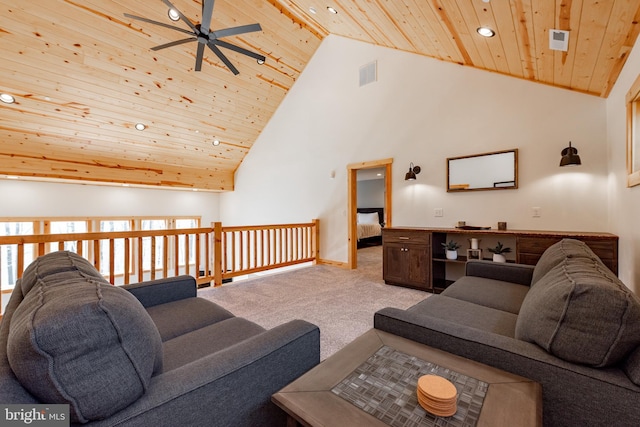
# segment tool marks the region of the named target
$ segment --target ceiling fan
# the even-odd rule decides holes
[[[259,64],[263,64],[266,61],[264,56],[219,39],[226,37],[263,30],[259,23],[228,28],[216,31],[212,31],[210,27],[213,9],[215,0],[202,0],[202,22],[199,24],[194,24],[187,18],[168,0],[162,0],[164,4],[169,7],[169,16],[172,21],[182,20],[190,27],[191,31],[179,27],[137,16],[125,13],[125,17],[131,18],[178,31],[191,35],[189,37],[150,48],[155,51],[190,42],[197,41],[198,43],[195,66],[195,71],[200,71],[201,69],[205,47],[207,47],[217,55],[217,57],[236,75],[240,73],[237,69],[222,52],[218,47],[223,47],[256,59]]]

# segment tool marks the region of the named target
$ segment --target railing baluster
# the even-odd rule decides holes
[[[109,281],[113,286],[115,283],[115,239],[109,239]]]
[[[17,248],[17,269],[18,273],[16,277],[21,278],[25,267],[24,266],[24,253],[25,247],[24,249],[24,244],[20,243],[18,243]]]
[[[184,273],[188,275],[190,270],[190,256],[189,258],[190,253],[190,249],[189,245],[190,241],[190,235],[185,233],[184,238],[184,243],[185,251],[184,249],[185,265],[185,271]]]
[[[131,243],[130,238],[126,237],[128,238],[124,238],[124,284],[129,284],[130,282],[130,245]]]
[[[150,276],[151,280],[155,280],[156,276],[156,268],[155,264],[156,256],[156,241],[155,236],[151,236],[151,251]]]
[[[138,269],[137,278],[138,282],[140,282],[144,280],[144,275],[143,270],[144,272],[143,266],[144,268],[143,261],[143,238],[141,235],[139,238],[138,236],[137,251],[137,265]]]
[[[175,277],[180,275],[179,268],[179,239],[177,235],[175,235],[174,238],[174,273]]]
[[[169,237],[165,235],[164,237],[163,235],[163,248],[162,267],[163,277],[168,277],[168,273],[169,253],[168,249],[169,247]]]

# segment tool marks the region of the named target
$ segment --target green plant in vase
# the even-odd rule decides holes
[[[458,259],[457,258],[458,254],[457,253],[457,249],[459,249],[460,245],[456,242],[453,240],[448,241],[450,242],[445,243],[441,243],[444,248],[445,248],[446,252],[446,258],[452,260]]]
[[[493,253],[493,261],[496,262],[506,262],[506,258],[504,254],[506,253],[510,253],[512,248],[508,247],[504,247],[502,243],[497,241],[497,245],[493,248],[488,248],[489,252]]]

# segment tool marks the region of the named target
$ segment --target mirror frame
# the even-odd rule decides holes
[[[503,190],[518,189],[518,148],[513,149],[490,152],[457,157],[447,158],[447,187],[446,185],[447,192],[459,192],[480,191]],[[514,153],[514,184],[509,186],[497,187],[473,188],[451,188],[450,181],[450,161],[455,160],[477,157],[481,157],[505,153]]]
[[[637,108],[640,108],[640,76],[638,76],[628,92],[625,99],[626,103],[627,117],[626,116],[627,126],[626,159],[627,173],[627,187],[632,187],[640,184],[640,169],[633,171],[633,156],[636,151],[640,152],[640,139],[635,142],[634,134],[635,128],[640,126],[640,122],[635,124],[633,109],[635,103]]]

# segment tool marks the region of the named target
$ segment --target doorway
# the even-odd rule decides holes
[[[385,190],[384,199],[384,223],[386,228],[392,225],[392,191],[391,184],[392,168],[393,158],[350,164],[347,166],[348,188],[348,268],[353,269],[357,268],[357,244],[358,240],[356,223],[357,221],[357,195],[358,191],[357,180],[358,171],[379,168],[384,168],[384,186]]]

